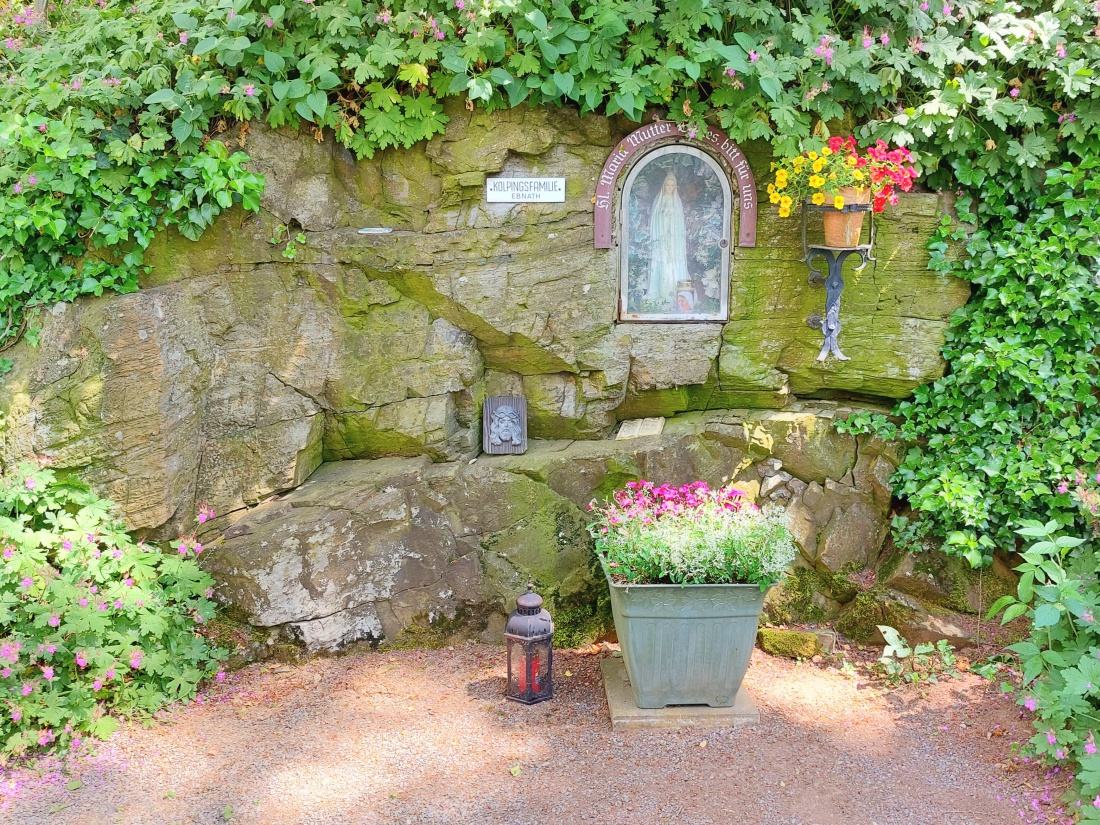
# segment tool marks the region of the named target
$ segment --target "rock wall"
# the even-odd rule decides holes
[[[867,453],[833,432],[824,406],[782,439],[767,429],[789,412],[801,421],[808,398],[889,403],[943,373],[939,354],[949,315],[969,297],[968,284],[927,271],[925,243],[949,202],[934,194],[911,194],[877,220],[876,263],[846,277],[841,344],[851,361],[815,361],[822,335],[806,319],[823,311],[825,292],[807,279],[797,219],[780,219],[763,198],[755,248],[733,250],[728,324],[616,324],[618,251],[593,248],[592,194],[603,160],[635,123],[550,109],[471,112],[455,106],[445,136],[360,163],[331,141],[258,127],[236,138],[268,181],[260,215],[231,211],[195,244],[164,232],[146,255],[150,268],[139,293],[78,300],[45,311],[38,347],[22,342],[9,352],[16,365],[0,387],[0,461],[49,453],[59,468],[77,470],[118,502],[127,521],[145,535],[163,539],[194,528],[197,504],[212,506],[228,536],[217,573],[259,624],[292,627],[315,648],[355,638],[389,638],[420,615],[459,616],[485,627],[519,579],[533,573],[559,599],[591,593],[583,539],[555,548],[548,524],[565,518],[570,536],[583,534],[577,509],[593,493],[583,473],[615,480],[737,477],[765,499],[790,500],[808,568],[830,572],[871,562],[882,544],[893,460],[887,450]],[[523,459],[468,462],[478,454],[481,402],[496,393],[527,396],[531,438],[548,442]],[[745,408],[767,444],[736,445],[745,426],[720,415],[699,431],[643,449],[606,440],[621,419]],[[487,204],[484,179],[496,175],[565,176],[568,198],[561,204]],[[497,485],[501,500],[522,502],[485,523],[477,510],[493,501],[466,493],[481,484]],[[306,501],[332,483],[351,488],[348,508]],[[767,183],[769,157],[764,146],[745,146],[760,187]],[[399,484],[405,515],[389,517],[389,474],[416,480]],[[815,578],[812,598],[834,613],[841,598]],[[267,564],[286,534],[296,541],[283,568]],[[280,225],[306,237],[291,260]],[[530,508],[548,515],[534,528],[519,515]],[[325,461],[311,485],[274,502],[270,497],[299,487]],[[358,235],[359,227],[387,227],[389,235]]]
[[[849,362],[816,363],[821,334],[805,321],[823,308],[823,290],[808,283],[796,219],[780,219],[764,200],[755,249],[734,249],[729,324],[616,324],[617,250],[594,250],[591,195],[606,154],[634,124],[561,110],[524,108],[488,115],[454,106],[446,135],[409,150],[392,150],[358,163],[336,143],[258,127],[242,140],[268,182],[261,215],[231,212],[196,243],[163,233],[146,256],[151,268],[141,292],[60,305],[45,314],[40,346],[12,349],[15,368],[0,387],[0,407],[7,415],[0,456],[53,453],[59,466],[81,469],[120,503],[130,524],[158,537],[191,527],[194,505],[204,501],[224,515],[299,484],[323,460],[423,455],[441,461],[476,454],[481,399],[487,394],[522,393],[528,398],[532,438],[602,438],[623,418],[738,407],[783,408],[799,398],[857,396],[891,400],[942,374],[940,350],[948,317],[969,295],[968,285],[927,271],[924,244],[945,205],[937,195],[912,194],[879,219],[875,265],[849,277],[843,300],[841,341]],[[488,174],[566,176],[568,200],[561,204],[487,204],[483,184]],[[293,261],[272,240],[278,224],[307,235]],[[761,187],[768,180],[768,154],[745,146]],[[363,226],[390,227],[390,235],[358,236]]]
[[[257,506],[229,525],[204,562],[219,582],[219,597],[242,608],[254,625],[285,631],[312,650],[335,649],[359,640],[399,642],[411,630],[474,633],[497,639],[516,595],[532,580],[544,595],[565,639],[575,640],[600,628],[606,587],[594,563],[586,505],[634,478],[658,478],[680,485],[700,478],[715,486],[731,482],[757,502],[788,507],[800,551],[798,569],[823,581],[873,564],[886,528],[890,496],[887,481],[898,460],[890,446],[876,439],[838,434],[831,423],[851,410],[836,405],[795,403],[787,410],[681,414],[669,420],[664,434],[621,442],[607,440],[533,441],[527,454],[434,464],[426,457],[327,463],[298,489]],[[855,594],[850,582],[843,593],[814,592],[806,604],[793,604],[796,594],[776,592],[772,610],[835,616]]]

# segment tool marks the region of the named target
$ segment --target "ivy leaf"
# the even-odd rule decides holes
[[[144,101],[145,105],[151,105],[160,104],[165,106],[165,108],[178,108],[177,95],[174,89],[168,88],[162,88],[152,93],[146,97]]]
[[[568,96],[574,87],[574,78],[572,74],[568,73],[555,72],[552,77],[554,83],[563,95]]]
[[[492,86],[490,82],[484,78],[476,77],[471,77],[467,82],[466,86],[469,91],[469,95],[470,99],[475,100],[481,99],[486,100],[490,99],[492,95]]]
[[[528,12],[524,15],[526,20],[537,30],[544,33],[548,31],[548,22],[543,12],[537,8]]]
[[[215,36],[209,36],[202,39],[194,48],[193,53],[196,56],[201,56],[214,50],[218,46],[219,38]]]
[[[278,73],[282,72],[285,66],[285,60],[279,53],[269,50],[265,50],[263,57],[264,65],[273,72]]]

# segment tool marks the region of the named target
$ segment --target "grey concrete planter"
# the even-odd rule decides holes
[[[614,622],[636,702],[639,708],[658,708],[670,705],[707,705],[714,707],[731,707],[747,670],[757,631],[758,621],[766,592],[756,585],[738,584],[672,585],[626,585],[613,583],[608,576]]]

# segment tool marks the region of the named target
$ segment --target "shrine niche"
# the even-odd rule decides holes
[[[736,202],[739,213],[737,246],[755,246],[757,201],[755,183],[747,160],[737,145],[712,129],[703,139],[686,135],[676,123],[660,120],[629,135],[608,158],[599,177],[594,200],[594,245],[599,248],[619,247],[619,321],[720,322],[728,320],[729,284],[732,249],[732,211]],[[619,176],[630,167],[618,196],[617,211],[614,203]]]
[[[729,247],[731,190],[727,177],[717,162],[700,150],[682,146],[671,146],[653,151],[641,159],[630,172],[623,187],[620,214],[620,320],[721,321],[728,317],[730,252]]]

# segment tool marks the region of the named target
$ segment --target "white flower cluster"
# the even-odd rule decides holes
[[[795,546],[785,513],[778,509],[758,510],[748,507],[735,511],[711,503],[679,515],[662,517],[649,523],[634,523],[629,530],[597,536],[597,549],[612,575],[637,583],[751,583],[765,586],[778,580],[795,558]]]

